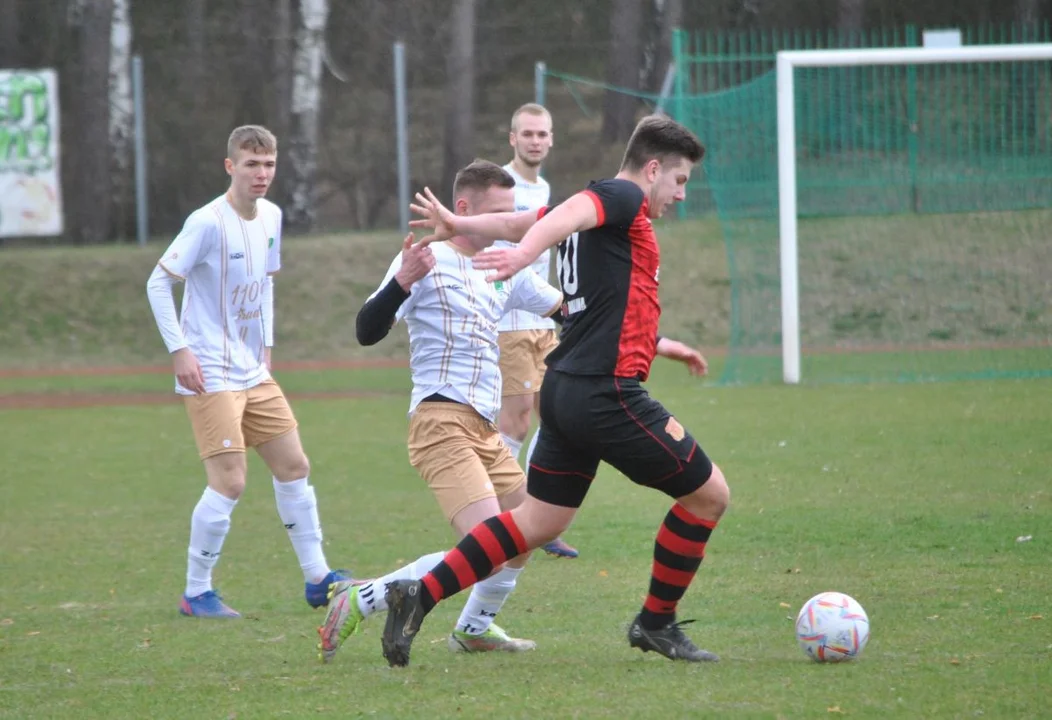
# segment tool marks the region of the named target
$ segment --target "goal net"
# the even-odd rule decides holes
[[[676,110],[708,147],[705,171],[725,237],[731,284],[730,348],[723,379],[728,382],[925,380],[1052,375],[1052,45],[969,46],[950,50],[898,49],[781,52],[777,69],[725,92],[680,98]]]

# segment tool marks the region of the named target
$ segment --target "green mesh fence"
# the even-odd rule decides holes
[[[1052,63],[1014,63],[797,69],[795,77],[802,375],[805,382],[944,379],[1052,375]],[[708,148],[704,177],[692,188],[686,214],[701,214],[714,205],[725,235],[732,294],[730,351],[723,378],[725,382],[771,381],[781,379],[776,108],[775,78],[770,63],[766,72],[751,74],[733,87],[697,95],[681,89],[671,107],[680,119],[695,129]],[[686,73],[686,81],[696,83],[696,74]],[[679,67],[690,67],[687,55]]]

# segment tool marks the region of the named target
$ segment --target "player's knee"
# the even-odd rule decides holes
[[[717,465],[713,464],[711,474],[708,480],[696,493],[706,509],[705,516],[716,519],[722,516],[729,506],[730,498],[730,491],[725,478],[721,470]]]
[[[308,477],[310,473],[310,465],[309,460],[303,451],[283,457],[272,469],[275,478],[280,482],[289,482]]]
[[[520,531],[526,540],[529,547],[536,548],[559,537],[571,524],[576,509],[556,506],[527,497],[521,506],[512,511]]]
[[[206,459],[206,472],[209,486],[222,495],[235,500],[240,498],[245,488],[247,469],[246,461],[244,453],[223,453]]]
[[[721,470],[716,465],[712,465],[712,469],[707,481],[695,490],[683,496],[675,498],[678,503],[694,516],[713,521],[718,521],[726,511],[729,505],[730,497],[730,492]]]

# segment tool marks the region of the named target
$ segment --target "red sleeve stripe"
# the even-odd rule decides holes
[[[547,213],[550,208],[547,206],[542,206],[538,209],[536,219],[539,220],[543,218]]]
[[[602,201],[594,191],[590,190],[584,190],[580,193],[587,196],[593,201],[597,214],[597,227],[601,226],[605,224],[605,210]]]

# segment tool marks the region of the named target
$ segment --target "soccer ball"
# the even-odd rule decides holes
[[[869,639],[870,629],[867,614],[860,604],[850,596],[839,592],[823,592],[809,599],[800,610],[796,619],[795,630],[798,643],[807,655],[817,662],[839,662],[854,659],[861,653]]]

